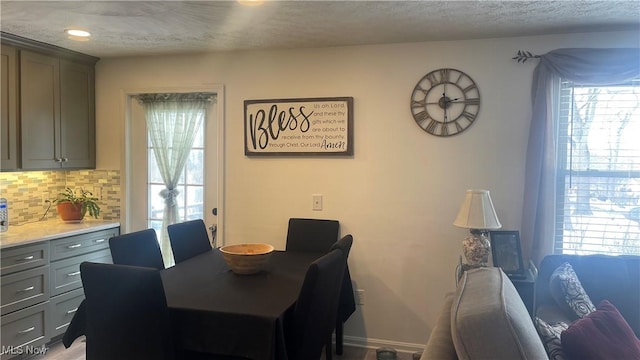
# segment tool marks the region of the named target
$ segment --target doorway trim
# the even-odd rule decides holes
[[[225,153],[225,100],[223,84],[212,84],[210,85],[178,86],[174,87],[155,87],[128,89],[121,89],[121,105],[125,115],[124,138],[124,149],[121,161],[124,166],[123,173],[124,185],[121,190],[121,201],[125,205],[121,207],[121,217],[124,221],[121,232],[125,234],[132,225],[131,215],[127,210],[132,206],[131,181],[132,165],[131,161],[132,141],[132,126],[131,105],[135,95],[146,93],[178,93],[207,92],[216,94],[217,142],[217,166],[216,173],[218,212],[216,217],[217,221],[216,241],[218,246],[224,246],[224,241],[225,187],[224,178],[226,158]],[[204,208],[205,212],[212,210]]]

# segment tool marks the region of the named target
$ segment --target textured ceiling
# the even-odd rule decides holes
[[[244,6],[235,1],[9,1],[1,0],[0,5],[0,30],[99,57],[150,55],[187,52],[222,51],[257,49],[278,49],[465,39],[536,35],[540,34],[640,29],[640,1],[425,1],[266,1],[260,6]],[[91,41],[79,42],[68,39],[62,30],[72,26],[85,28],[93,33]]]

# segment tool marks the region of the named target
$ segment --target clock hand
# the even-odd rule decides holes
[[[443,98],[442,96],[443,104],[443,108],[444,116],[443,123],[446,124],[447,122],[447,108],[449,100],[447,99],[446,94],[447,93],[443,92]],[[444,84],[445,88],[446,88],[446,83]]]

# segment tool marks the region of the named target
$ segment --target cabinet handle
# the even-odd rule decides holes
[[[24,289],[16,291],[17,293],[21,293],[30,291],[35,289],[35,287],[33,286],[29,286],[31,287],[28,287]]]
[[[69,310],[65,313],[68,314],[72,314],[76,312],[77,312],[78,308],[74,308],[74,309]]]
[[[35,330],[35,327],[32,327],[28,328],[24,330],[18,331],[18,334],[25,334]]]
[[[68,273],[67,276],[70,277],[79,275],[82,272],[78,271],[75,271],[77,272]]]
[[[68,158],[62,158],[61,161],[64,162],[68,162]]]
[[[94,244],[95,242],[96,244],[104,242],[106,240],[103,238],[101,239],[94,240]]]
[[[24,258],[15,260],[17,262],[27,261],[35,259],[34,258],[34,256],[32,255],[25,257]]]
[[[81,247],[83,245],[79,243],[77,244],[67,246],[68,249],[72,249]]]
[[[58,163],[61,163],[62,161],[62,159],[60,158],[54,158],[54,161]]]

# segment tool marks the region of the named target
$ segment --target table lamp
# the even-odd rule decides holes
[[[490,195],[488,190],[467,190],[465,197],[457,216],[453,224],[458,227],[470,229],[470,234],[463,242],[463,251],[466,259],[469,266],[474,267],[487,266],[490,249],[490,243],[487,237],[487,230],[497,229],[501,228],[501,224],[498,219],[491,200]]]

